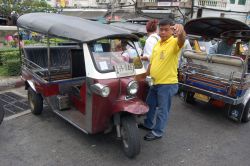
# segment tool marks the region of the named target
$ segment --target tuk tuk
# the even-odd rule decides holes
[[[147,35],[146,26],[141,24],[132,23],[128,22],[113,22],[115,23],[111,23],[110,25],[118,28],[125,29],[131,31],[131,33],[137,35],[138,37],[142,37]]]
[[[236,54],[237,50],[236,46],[234,55],[213,54],[209,54],[205,51],[186,50],[183,55],[186,61],[180,65],[179,72],[179,84],[184,93],[184,100],[189,103],[192,103],[197,100],[209,103],[218,102],[222,103],[221,106],[227,109],[228,117],[239,122],[248,122],[250,119],[250,80],[248,68],[248,64],[250,52],[248,47],[248,54],[247,52],[243,55]],[[246,44],[250,41],[250,28],[245,24],[236,20],[225,18],[199,18],[188,22],[184,27],[187,33],[193,35],[198,35],[204,37],[221,39],[222,38],[233,38]]]
[[[30,104],[32,113],[38,115],[42,113],[44,100],[49,105],[52,111],[82,131],[88,134],[94,134],[102,132],[106,133],[111,131],[114,126],[117,133],[117,137],[121,138],[124,151],[126,156],[132,158],[139,154],[140,150],[140,137],[136,119],[137,116],[145,114],[148,110],[147,105],[142,101],[143,95],[143,89],[140,85],[144,84],[143,79],[137,79],[146,73],[140,60],[135,44],[138,39],[136,36],[126,31],[96,22],[75,17],[49,13],[31,13],[20,16],[17,21],[18,27],[44,35],[44,39],[48,42],[45,46],[24,46],[22,58],[22,77],[25,82],[25,87],[28,91],[28,100]],[[67,43],[51,44],[50,42],[52,38],[67,40]]]

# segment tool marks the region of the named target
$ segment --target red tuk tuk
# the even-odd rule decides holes
[[[82,131],[88,134],[92,134],[109,131],[115,126],[118,137],[122,139],[124,152],[128,157],[132,158],[139,154],[140,150],[140,138],[135,116],[145,114],[148,110],[147,105],[141,100],[144,96],[143,91],[144,83],[143,79],[138,80],[146,73],[140,60],[136,47],[137,37],[127,31],[116,28],[96,22],[82,19],[78,17],[64,16],[65,15],[42,13],[32,13],[21,16],[17,21],[18,27],[45,35],[47,42],[47,46],[25,46],[23,49],[22,62],[22,77],[25,82],[32,113],[38,115],[43,112],[43,100],[51,107],[52,111]],[[50,38],[57,38],[71,41],[55,45],[50,43]],[[126,44],[126,47],[120,48],[121,43]]]

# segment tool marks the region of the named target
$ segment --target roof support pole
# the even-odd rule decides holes
[[[48,79],[49,83],[51,80],[51,70],[50,72],[51,68],[51,62],[50,51],[50,47],[49,34],[47,34],[47,48],[48,62]]]
[[[22,48],[20,46],[21,39],[20,38],[20,31],[19,27],[17,27],[18,39],[18,44],[19,52],[21,67],[22,65],[22,55],[21,52],[22,54],[21,50]],[[22,37],[21,36],[21,38],[22,38]]]

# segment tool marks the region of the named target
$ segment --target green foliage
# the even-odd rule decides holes
[[[33,12],[57,12],[57,10],[56,9],[51,7],[46,1],[40,0],[42,1],[36,0],[26,0],[22,1],[10,0],[0,0],[0,15],[2,15],[5,17],[11,16],[10,15],[13,10],[20,14],[28,13]]]
[[[9,48],[7,49],[1,49],[0,52],[0,75],[3,76],[15,76],[20,74],[21,64],[20,58],[19,49],[15,48]]]
[[[143,37],[139,39],[140,44],[142,48],[144,48],[146,41],[146,37]]]
[[[23,40],[24,42],[25,47],[27,45],[37,44],[41,43],[34,40]]]

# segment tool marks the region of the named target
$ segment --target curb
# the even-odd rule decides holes
[[[0,84],[0,91],[8,90],[9,89],[13,88],[17,88],[21,87],[25,85],[24,81],[20,78],[19,78],[15,80],[14,80],[7,82],[9,81],[4,81],[1,83]]]

